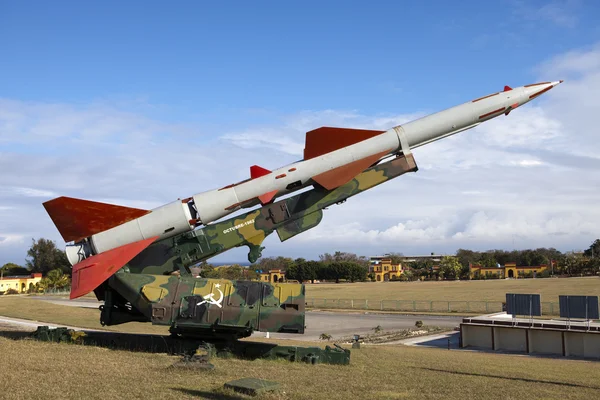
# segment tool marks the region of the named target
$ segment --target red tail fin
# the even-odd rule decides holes
[[[70,294],[70,298],[73,299],[80,297],[94,290],[123,266],[155,241],[159,236],[132,243],[113,249],[109,250],[97,255],[87,258],[73,266],[72,273],[72,285]]]
[[[261,167],[257,165],[254,165],[250,167],[250,171],[251,179],[253,179],[266,175],[267,175],[272,172],[271,171]]]
[[[43,204],[47,212],[65,241],[78,241],[82,239],[140,217],[150,212],[146,210],[90,201],[67,197],[60,197],[44,203]]]
[[[304,153],[304,159],[307,160],[327,153],[362,141],[378,135],[386,131],[365,130],[341,128],[329,127],[322,127],[308,132],[307,131]]]

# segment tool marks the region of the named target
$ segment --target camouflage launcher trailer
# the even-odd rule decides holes
[[[195,278],[190,276],[133,273],[126,267],[116,273],[96,291],[98,299],[105,301],[101,308],[101,325],[113,325],[131,321],[149,321],[153,324],[170,326],[170,332],[183,337],[207,340],[233,340],[249,336],[255,331],[270,332],[304,333],[305,323],[305,289],[303,284],[279,283],[272,284],[252,281]]]

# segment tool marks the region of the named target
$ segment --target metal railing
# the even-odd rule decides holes
[[[305,300],[307,308],[363,310],[396,311],[406,312],[453,313],[486,314],[490,313],[503,312],[503,301],[450,301],[428,300],[380,300],[358,299],[310,298],[309,298]],[[542,315],[559,315],[559,302],[542,302]]]

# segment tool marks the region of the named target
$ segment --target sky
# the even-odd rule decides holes
[[[41,204],[60,195],[147,209],[248,178],[251,164],[273,169],[302,158],[305,132],[323,126],[385,130],[402,123],[513,86],[563,79],[564,83],[526,105],[474,129],[414,150],[419,171],[375,188],[327,210],[319,226],[282,244],[275,234],[267,238],[263,255],[314,258],[325,252],[349,251],[368,256],[391,252],[408,254],[453,253],[460,247],[478,250],[553,247],[563,251],[586,249],[600,234],[600,157],[598,153],[600,96],[600,3],[594,0],[538,1],[503,0],[498,2],[394,1],[213,2],[103,1],[0,1],[0,265],[11,261],[22,265],[33,239],[48,238],[62,248],[65,244]],[[212,261],[245,261],[246,250],[235,248]]]

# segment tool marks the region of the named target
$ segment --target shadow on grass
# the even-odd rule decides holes
[[[170,388],[173,390],[181,392],[187,395],[200,397],[200,398],[212,400],[243,400],[249,398],[236,395],[223,394],[206,391],[197,390],[182,388]]]
[[[81,339],[81,345],[101,347],[113,350],[122,350],[135,352],[158,353],[181,356],[195,354],[199,346],[203,344],[203,340],[191,338],[187,339],[168,335],[142,334],[136,334],[113,332],[82,330],[86,334]],[[225,341],[219,342],[212,342],[220,350],[229,351],[239,358],[252,360],[267,357],[274,348],[279,346],[275,343],[242,341]],[[15,340],[32,338],[32,331],[26,331],[8,330],[0,328],[0,336]]]
[[[164,353],[178,355],[196,351],[199,341],[191,341],[179,340],[173,337],[166,335],[140,334],[133,334],[113,332],[103,332],[82,330],[86,333],[82,340],[82,345],[95,346],[116,350],[124,350],[137,352],[158,353]],[[32,338],[32,331],[3,330],[0,327],[0,336],[10,339],[16,340]]]
[[[596,386],[591,386],[579,384],[565,382],[561,382],[524,378],[514,377],[510,377],[499,375],[477,373],[467,372],[453,371],[441,369],[422,367],[410,367],[410,368],[434,372],[441,372],[450,374],[470,376],[473,376],[502,379],[532,383],[550,384],[568,387],[583,388],[598,390],[600,390],[600,387]]]
[[[0,328],[0,337],[4,337],[10,339],[17,340],[26,338],[30,336],[31,332],[29,331],[8,330],[1,330]]]

